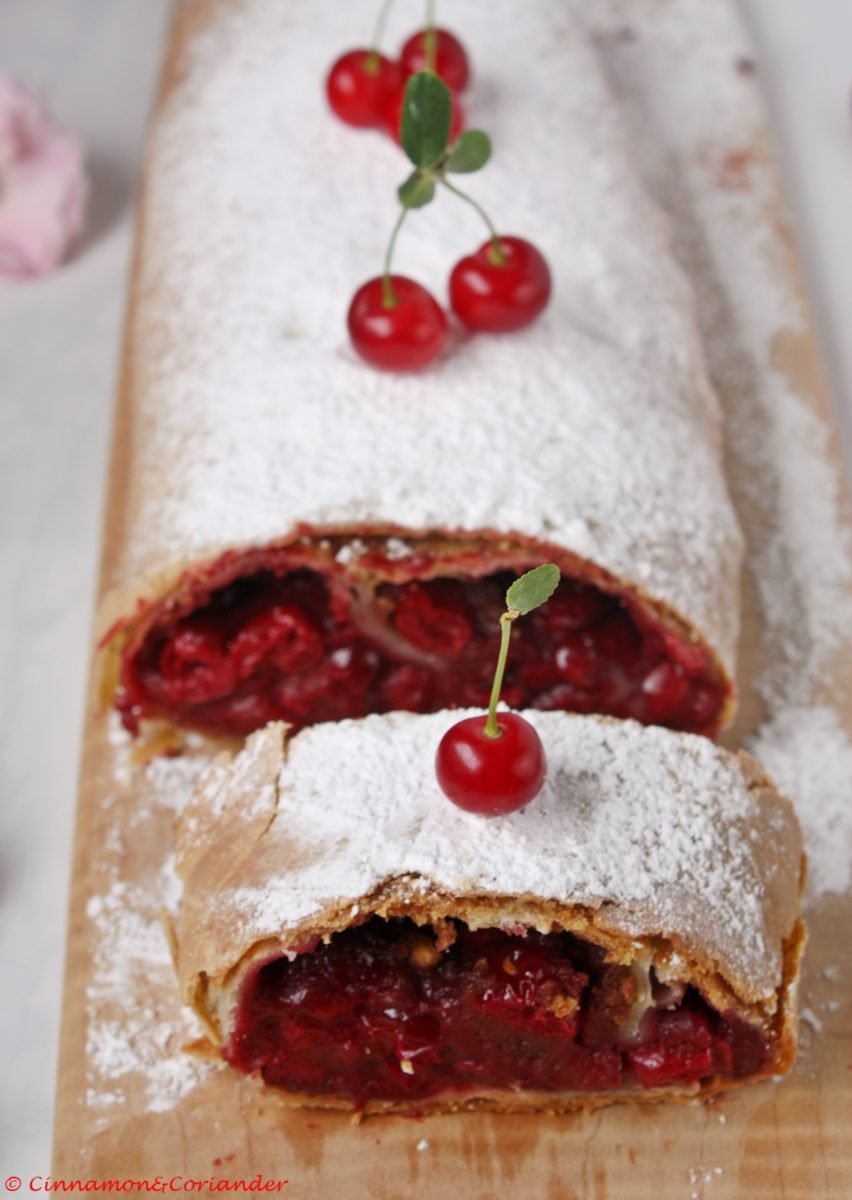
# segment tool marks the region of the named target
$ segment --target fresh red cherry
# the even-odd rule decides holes
[[[493,240],[486,241],[476,253],[460,260],[453,269],[450,280],[450,303],[459,318],[470,330],[497,333],[517,330],[531,323],[546,308],[551,292],[551,275],[547,262],[537,248],[523,238],[501,235],[498,240],[502,261],[497,261]]]
[[[506,593],[506,609],[500,617],[500,647],[489,698],[487,717],[477,716],[461,720],[447,730],[438,747],[435,766],[438,783],[449,799],[463,809],[486,816],[496,816],[513,812],[527,804],[540,791],[546,772],[545,753],[537,732],[524,718],[515,713],[496,713],[503,684],[513,622],[543,605],[552,595],[559,584],[560,572],[554,564],[544,564],[525,573],[510,586]]]
[[[359,355],[373,366],[384,370],[400,372],[420,370],[436,359],[445,345],[447,334],[447,319],[443,310],[428,290],[406,276],[393,275],[389,277],[395,303],[386,303],[386,278],[378,277],[367,282],[355,293],[348,314],[348,328],[353,345]]]
[[[495,717],[501,735],[493,737],[485,733],[485,716],[468,717],[452,726],[441,739],[436,756],[436,772],[439,785],[451,801],[464,810],[486,816],[504,815],[522,808],[538,793],[544,781],[546,766],[544,750],[537,732],[525,719],[514,713],[501,712]]]
[[[402,115],[405,93],[405,88],[402,84],[398,89],[387,96],[385,103],[383,122],[388,133],[401,145],[401,137]],[[465,122],[463,109],[456,93],[451,90],[451,124],[448,139],[448,145],[452,144],[464,130]]]
[[[450,32],[441,28],[433,30],[436,40],[434,71],[454,91],[462,92],[469,83],[470,73],[468,56],[461,42]],[[405,42],[400,55],[400,64],[405,75],[408,76],[432,67],[426,45],[427,30],[423,30],[413,35]]]
[[[345,53],[332,66],[326,81],[326,92],[332,110],[342,121],[357,127],[380,126],[384,121],[389,96],[395,96],[403,84],[402,73],[399,64],[372,50],[356,49]]]

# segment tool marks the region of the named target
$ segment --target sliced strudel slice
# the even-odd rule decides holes
[[[458,28],[483,65],[466,111],[490,130],[497,150],[483,177],[510,230],[534,234],[553,268],[553,301],[537,324],[513,336],[460,339],[443,362],[417,377],[375,373],[347,348],[344,314],[356,286],[377,270],[405,160],[389,139],[346,129],[325,111],[320,82],[337,49],[371,20],[368,0],[298,0],[286,8],[261,0],[207,4],[185,0],[173,36],[147,161],[113,474],[108,595],[101,613],[109,690],[130,729],[153,718],[215,734],[244,734],[278,718],[296,726],[390,710],[428,711],[487,700],[501,598],[508,579],[543,561],[555,561],[566,576],[559,597],[532,623],[510,665],[505,695],[514,706],[601,712],[713,735],[732,715],[741,540],[723,476],[719,404],[707,376],[689,284],[673,257],[665,224],[640,185],[593,51],[559,0],[536,0],[537,22],[517,41],[515,0],[465,6]],[[482,241],[475,217],[448,198],[408,221],[399,265],[443,296],[452,264]]]
[[[802,841],[794,813],[753,760],[724,752],[703,738],[601,718],[528,712],[546,747],[549,765],[544,790],[523,811],[490,821],[461,811],[445,800],[434,779],[434,749],[457,713],[431,715],[393,714],[312,727],[290,740],[281,724],[256,733],[235,760],[224,756],[213,768],[179,827],[179,865],[185,889],[177,936],[179,985],[229,1064],[274,1086],[288,1102],[372,1112],[464,1108],[567,1110],[617,1101],[699,1096],[786,1071],[795,1053],[795,988],[803,934],[798,905],[803,873]]]

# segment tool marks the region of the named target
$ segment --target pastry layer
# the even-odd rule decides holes
[[[113,532],[124,547],[111,576],[101,624],[137,640],[153,617],[178,611],[189,588],[199,592],[227,554],[244,554],[241,571],[310,532],[318,542],[364,534],[400,538],[417,546],[449,536],[490,553],[502,541],[555,548],[585,578],[645,603],[690,646],[699,643],[721,699],[709,720],[678,723],[711,730],[728,716],[737,626],[741,539],[722,478],[719,405],[708,381],[687,282],[673,258],[664,225],[634,175],[614,108],[592,52],[557,0],[541,0],[539,26],[516,45],[512,0],[459,8],[459,29],[482,65],[467,108],[492,132],[497,153],[482,178],[502,228],[536,236],[554,271],[554,301],[538,323],[517,335],[460,340],[442,363],[420,376],[376,375],[346,348],[343,315],[354,288],[379,269],[405,160],[388,139],[343,128],[324,110],[320,82],[336,48],[371,24],[370,4],[293,0],[285,14],[263,0],[184,5],[189,17],[176,25],[163,95],[152,127],[131,304],[115,473]],[[443,294],[451,263],[482,239],[475,218],[446,197],[408,222],[397,265]],[[317,95],[304,96],[304,64],[312,64]],[[621,712],[601,698],[591,706]],[[513,70],[501,68],[511,45]]]
[[[215,764],[179,827],[179,867],[186,884],[178,932],[178,971],[184,998],[196,1008],[229,1062],[262,1075],[302,1101],[382,1109],[424,1100],[437,1107],[480,1103],[569,1108],[631,1096],[705,1092],[787,1069],[795,1051],[795,985],[802,934],[798,913],[803,866],[801,837],[793,812],[751,759],[722,751],[703,739],[623,722],[553,713],[527,713],[546,745],[548,776],[542,793],[522,812],[489,821],[458,810],[443,797],[434,779],[434,755],[440,736],[459,714],[397,714],[306,729],[289,743],[280,725],[254,735],[241,755]],[[540,1037],[533,1059],[565,1058],[565,1070],[551,1075],[543,1066],[514,1077],[508,1066],[499,1080],[481,1066],[464,1075],[479,1011],[484,1042]],[[361,1060],[420,1029],[440,1059],[435,1071],[407,1084],[404,1054],[388,1066],[392,1082]],[[329,1048],[332,1023],[355,1021],[363,1040],[343,1039],[352,1051],[348,1068]],[[429,983],[408,967],[416,943],[425,945]],[[365,992],[360,1010],[346,999],[352,988]],[[506,978],[482,979],[507,960]],[[322,994],[339,1007],[333,1022]],[[615,1017],[604,1029],[600,1011]]]

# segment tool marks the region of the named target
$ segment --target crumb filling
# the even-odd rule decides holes
[[[692,987],[660,985],[652,970],[608,964],[603,950],[566,933],[508,932],[500,929],[470,930],[463,923],[449,920],[425,929],[407,920],[373,918],[291,958],[278,957],[257,965],[246,978],[239,997],[235,1028],[223,1055],[231,1065],[288,1091],[346,1099],[359,1109],[371,1101],[404,1101],[493,1090],[592,1091],[696,1084],[713,1076],[739,1078],[768,1072],[772,1059],[771,1045],[764,1032],[733,1013],[716,1013]]]
[[[239,561],[228,564],[234,576],[219,587],[202,578],[193,583],[180,605],[162,610],[140,644],[124,647],[117,706],[128,729],[137,733],[141,718],[160,718],[210,734],[246,735],[273,720],[285,720],[295,727],[397,710],[425,713],[447,708],[487,706],[499,642],[499,618],[514,572],[500,570],[482,578],[445,577],[377,583],[363,596],[318,566],[259,568],[255,552],[249,573],[241,573]],[[552,600],[515,627],[503,697],[510,707],[605,714],[712,736],[716,733],[729,689],[705,650],[655,621],[636,604],[578,579],[564,578]]]

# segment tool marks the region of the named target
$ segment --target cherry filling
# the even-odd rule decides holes
[[[738,1078],[767,1072],[772,1061],[771,1045],[763,1033],[732,1013],[718,1014],[693,989],[664,987],[633,969],[605,963],[603,950],[565,933],[516,935],[496,929],[472,931],[459,922],[444,922],[436,934],[403,919],[387,921],[375,917],[290,960],[283,956],[258,965],[245,980],[239,999],[235,1030],[224,1052],[229,1064],[247,1073],[260,1073],[266,1083],[292,1091],[345,1098],[361,1108],[370,1100],[419,1100],[449,1092],[461,1094],[484,1090],[595,1091],[695,1083],[716,1075]]]
[[[180,725],[215,734],[246,734],[277,718],[297,726],[399,709],[419,712],[487,704],[499,642],[499,618],[514,572],[500,571],[483,578],[440,578],[377,584],[366,600],[311,566],[286,567],[257,570],[214,587],[199,585],[178,611],[164,608],[140,644],[125,647],[117,703],[127,726],[136,733],[141,717],[164,717]],[[655,621],[636,604],[578,580],[563,578],[556,595],[516,632],[503,693],[509,706],[603,713],[710,735],[717,731],[729,688],[704,650]]]

